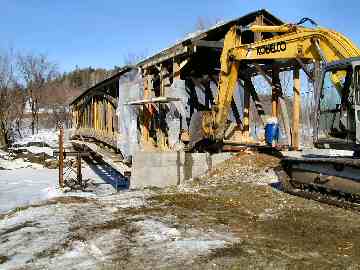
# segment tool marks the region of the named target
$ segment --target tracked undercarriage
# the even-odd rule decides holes
[[[349,209],[360,210],[360,160],[347,157],[285,157],[282,161],[282,167],[277,169],[277,174],[285,191],[291,194],[337,206]]]

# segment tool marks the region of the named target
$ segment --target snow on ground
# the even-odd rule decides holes
[[[118,266],[112,262],[125,263],[128,269],[147,267],[149,269],[154,265],[173,268],[190,262],[198,256],[209,254],[213,249],[221,248],[237,240],[229,233],[219,233],[191,228],[185,229],[177,227],[171,223],[172,216],[163,215],[162,219],[128,214],[129,209],[142,209],[149,206],[148,198],[155,194],[150,190],[123,191],[117,192],[118,185],[113,185],[118,176],[111,170],[98,163],[84,164],[82,170],[83,180],[90,179],[90,189],[86,192],[69,192],[65,193],[58,189],[58,170],[45,168],[40,165],[28,162],[23,159],[11,159],[6,152],[0,152],[0,182],[0,269],[76,269],[100,269],[108,269],[103,267],[107,265]],[[22,145],[31,153],[42,153],[45,147],[30,145],[34,142],[56,143],[56,133],[48,132],[18,141],[18,145]]]
[[[33,169],[43,168],[43,166],[39,164],[35,163],[28,162],[21,158],[13,160],[9,159],[2,159],[0,156],[0,170],[15,170],[23,168],[35,168]],[[1,177],[2,173],[2,171],[0,174]]]
[[[53,151],[58,148],[59,131],[54,129],[46,129],[38,131],[39,133],[32,135],[28,134],[22,138],[18,138],[13,144],[14,147],[10,148],[18,151],[21,150],[35,154],[45,153],[49,156],[53,156]],[[72,129],[64,130],[64,147],[71,147],[70,138],[72,133]],[[0,158],[4,153],[0,152]]]
[[[306,149],[306,148],[301,151],[284,151],[280,152],[285,156],[298,158],[303,157],[352,157],[354,152],[355,151],[346,150],[326,149],[318,149],[310,148]]]
[[[98,194],[104,195],[116,192],[116,189],[106,182],[88,166],[86,166],[82,169],[83,179],[91,179],[92,182],[98,186],[96,194],[76,192],[63,193],[58,190],[58,170],[44,168],[40,165],[28,162],[19,163],[18,160],[7,161],[10,165],[15,169],[4,170],[0,170],[0,213],[3,213],[14,208],[36,203],[58,196],[70,196],[74,195],[79,196],[94,196]],[[17,167],[17,165],[30,165],[29,167]],[[2,160],[0,160],[0,168],[2,165]]]
[[[19,168],[12,170],[6,170],[0,171],[1,175],[0,179],[1,183],[0,188],[0,214],[14,208],[24,206],[44,200],[48,199],[59,194],[57,190],[56,191],[58,172],[57,170],[26,168]],[[14,163],[18,160],[15,160]]]
[[[58,147],[58,140],[59,132],[55,130],[51,130],[44,129],[46,130],[40,130],[37,134],[25,136],[24,138],[20,138],[15,141],[14,144],[21,146],[26,146],[28,143],[41,142],[50,146],[51,147]]]
[[[139,220],[139,217],[125,215],[120,212],[115,214],[112,204],[108,205],[109,201],[105,202],[100,200],[99,202],[62,203],[33,207],[14,213],[0,221],[0,254],[8,259],[1,265],[1,269],[15,269],[22,267],[29,269],[106,269],[101,266],[106,265],[113,265],[108,269],[121,269],[122,263],[127,263],[127,269],[147,269],[158,268],[167,267],[167,269],[173,269],[180,265],[189,263],[198,256],[209,254],[213,249],[220,248],[237,240],[230,233],[218,234],[210,230],[204,231],[192,228],[185,230],[176,228],[169,224],[150,218]],[[136,192],[118,192],[113,198],[117,197],[121,201],[125,198],[140,195]],[[118,268],[114,268],[114,261],[120,263]]]
[[[28,147],[20,147],[17,149],[22,149],[26,150],[31,153],[36,154],[44,153],[50,156],[53,156],[53,151],[55,150],[49,147],[30,146]]]
[[[65,195],[58,190],[58,170],[45,168],[40,164],[30,162],[26,159],[20,158],[14,159],[8,152],[0,151],[0,214],[14,208],[36,203],[50,198]],[[114,193],[118,187],[114,188],[113,183],[117,176],[114,172],[108,170],[98,165],[88,165],[83,163],[82,175],[84,180],[88,180],[97,187],[92,194],[88,193],[81,193],[77,192],[75,196],[90,196],[110,194]],[[15,143],[17,150],[24,149],[34,154],[44,153],[52,156],[53,149],[50,147],[57,147],[58,133],[56,130],[43,130],[37,134],[28,136],[18,140]],[[72,191],[66,195],[74,195]],[[47,146],[41,148],[42,143]]]

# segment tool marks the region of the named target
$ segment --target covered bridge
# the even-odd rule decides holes
[[[197,111],[210,109],[217,91],[220,66],[220,58],[225,35],[232,26],[247,26],[251,24],[266,25],[282,25],[282,21],[265,10],[258,10],[236,19],[216,25],[208,30],[195,32],[176,44],[140,62],[134,67],[125,67],[112,77],[94,86],[75,99],[71,104],[75,128],[78,135],[94,138],[120,150],[126,155],[131,155],[139,148],[163,151],[181,148],[180,136],[184,131],[189,130],[192,115]],[[250,97],[249,91],[244,91],[243,86],[239,83],[239,89],[234,96],[232,104],[232,113],[228,119],[234,123],[227,139],[240,142],[247,141],[249,134],[249,126],[243,125],[243,117],[249,117]],[[272,36],[277,33],[259,33],[245,32],[242,37],[242,43],[250,43]]]

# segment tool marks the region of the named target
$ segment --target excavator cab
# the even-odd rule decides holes
[[[358,59],[349,59],[341,61],[337,61],[326,65],[323,71],[321,82],[318,85],[317,93],[318,99],[316,104],[318,113],[317,118],[315,142],[315,146],[319,148],[325,148],[347,150],[353,150],[357,152],[360,150],[360,141],[358,137],[360,136],[360,109],[360,91],[359,93],[360,85],[360,58]]]

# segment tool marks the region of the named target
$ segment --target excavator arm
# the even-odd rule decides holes
[[[337,32],[328,29],[318,28],[313,29],[290,24],[279,26],[263,26],[253,25],[245,29],[239,29],[234,25],[225,36],[224,45],[221,57],[221,67],[218,94],[215,100],[215,105],[210,112],[207,112],[203,118],[202,126],[204,138],[219,141],[223,139],[225,130],[226,123],[231,106],[231,102],[236,85],[239,77],[240,67],[242,62],[251,63],[264,60],[289,60],[293,59],[312,60],[327,62],[344,59],[351,57],[360,56],[360,50],[348,38]],[[243,31],[262,32],[283,33],[272,38],[249,44],[241,44],[241,34],[237,33]],[[332,80],[335,85],[339,84],[344,74],[334,74]]]

